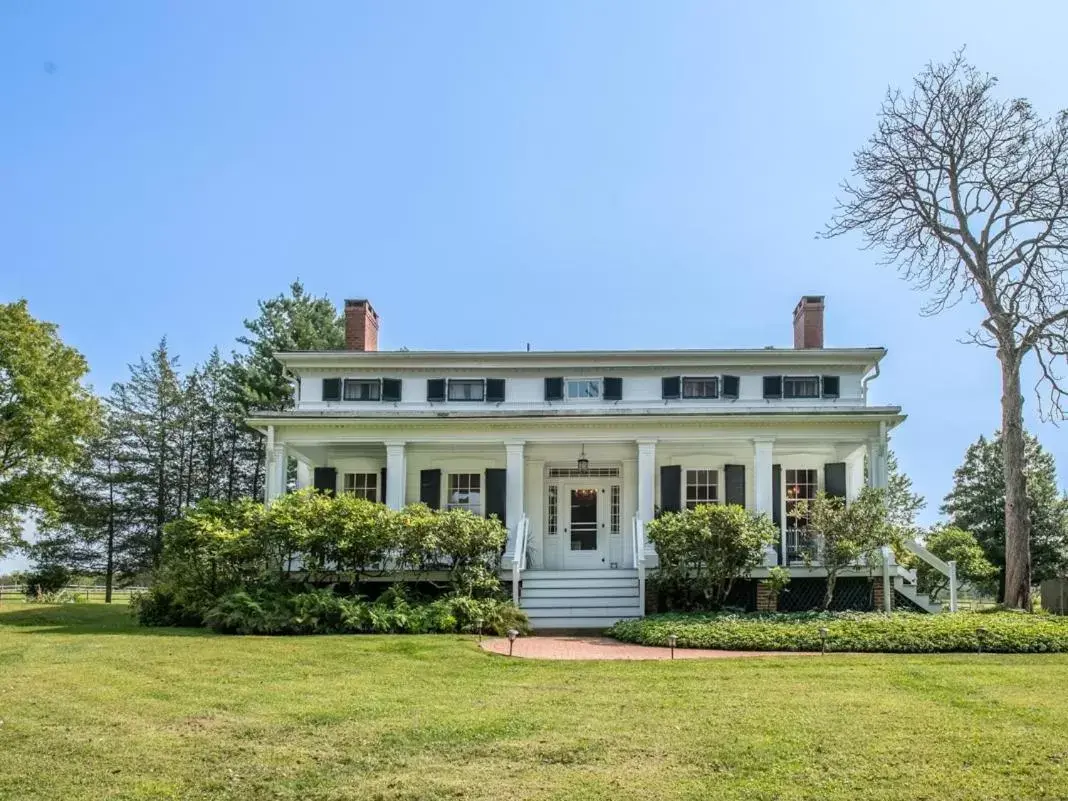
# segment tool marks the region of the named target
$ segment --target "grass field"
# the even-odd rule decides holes
[[[89,605],[50,607],[5,604],[0,623],[0,799],[571,799],[982,799],[1065,798],[1068,787],[1068,655],[894,656],[847,655],[670,662],[544,663],[486,655],[469,638],[450,636],[247,638],[216,636],[202,631],[137,629],[124,608]]]

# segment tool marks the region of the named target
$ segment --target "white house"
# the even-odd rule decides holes
[[[283,413],[263,413],[249,421],[268,437],[267,503],[284,491],[287,459],[298,460],[298,484],[356,494],[397,508],[420,500],[434,507],[463,507],[484,515],[496,514],[510,530],[502,574],[537,628],[604,626],[620,618],[644,614],[644,569],[655,567],[656,553],[644,540],[644,524],[660,512],[707,502],[734,502],[767,514],[780,528],[780,540],[740,602],[758,605],[759,579],[774,564],[794,564],[795,588],[824,574],[811,561],[813,546],[792,514],[794,503],[821,490],[849,497],[865,482],[865,457],[873,485],[886,483],[887,433],[905,419],[899,407],[869,405],[868,386],[878,375],[883,348],[824,348],[824,298],[806,295],[793,313],[794,347],[734,350],[487,352],[377,350],[379,317],[366,299],[345,301],[346,350],[276,354],[294,380],[297,408]],[[915,576],[894,564],[883,568],[859,567],[852,573],[876,604],[903,595],[920,607],[931,607],[911,586]]]

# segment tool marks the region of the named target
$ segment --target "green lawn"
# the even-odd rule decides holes
[[[485,655],[470,638],[455,636],[240,638],[183,630],[143,630],[131,625],[126,608],[86,605],[47,608],[5,603],[0,622],[0,799],[505,799],[514,798],[699,799],[1004,799],[1068,798],[1068,655],[800,656],[738,660],[625,663],[543,663]]]

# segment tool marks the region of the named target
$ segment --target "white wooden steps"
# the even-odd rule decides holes
[[[523,572],[520,606],[527,615],[534,629],[590,629],[603,630],[620,620],[640,618],[643,601],[639,596],[637,570],[603,570],[528,570]]]

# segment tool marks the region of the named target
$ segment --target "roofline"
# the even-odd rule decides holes
[[[278,352],[274,356],[286,367],[329,367],[371,362],[377,367],[407,366],[411,367],[444,365],[513,368],[522,366],[565,367],[572,365],[658,366],[717,363],[744,365],[778,363],[819,364],[841,363],[872,367],[888,353],[884,347],[800,349],[770,347],[742,349],[713,349],[553,351],[356,351],[349,350]]]

